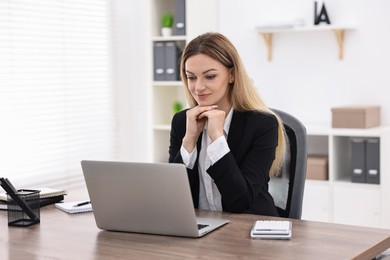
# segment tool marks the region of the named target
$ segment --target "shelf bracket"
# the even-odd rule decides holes
[[[333,31],[335,34],[337,41],[339,49],[339,51],[338,56],[341,61],[343,58],[344,49],[343,44],[344,34],[344,30],[340,29],[334,29]]]
[[[262,36],[266,45],[267,49],[267,57],[268,61],[272,61],[272,56],[273,52],[272,47],[272,38],[274,33],[277,32],[284,32],[297,31],[297,32],[304,31],[311,31],[309,30],[316,31],[323,30],[325,29],[323,28],[313,29],[300,28],[292,30],[266,31],[261,31],[259,32]],[[344,33],[347,28],[339,29],[341,28],[329,28],[328,30],[332,30],[335,35],[337,41],[338,47],[338,56],[339,60],[343,60],[344,50]]]
[[[272,59],[272,33],[265,32],[260,34],[264,37],[263,38],[265,43],[267,47],[268,54],[267,57],[268,61],[271,61]]]

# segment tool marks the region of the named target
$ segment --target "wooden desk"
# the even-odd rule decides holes
[[[248,234],[255,220],[265,219],[265,216],[206,212],[197,212],[201,216],[229,218],[230,223],[200,239],[102,231],[97,228],[94,221],[93,213],[86,213],[74,215],[67,214],[50,205],[41,209],[41,223],[25,228],[7,226],[7,211],[0,211],[0,251],[1,259],[185,259],[192,258],[215,259],[229,259],[233,258],[252,259],[353,259],[371,259],[390,247],[390,230],[351,226],[309,221],[293,220],[293,235],[291,240],[251,240]],[[69,202],[72,197],[71,192],[65,200]]]

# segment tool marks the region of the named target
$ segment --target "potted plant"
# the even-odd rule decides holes
[[[183,103],[179,101],[174,101],[176,102],[173,102],[172,106],[172,110],[173,114],[177,114],[176,113],[181,111],[183,108]]]
[[[171,36],[172,34],[173,19],[174,19],[172,14],[170,13],[164,13],[161,18],[161,26],[162,24],[161,32],[162,36],[166,37],[167,36]]]

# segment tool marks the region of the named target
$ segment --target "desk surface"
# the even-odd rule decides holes
[[[187,238],[104,231],[97,229],[92,212],[73,215],[62,212],[52,205],[41,208],[41,223],[26,228],[16,227],[8,227],[7,211],[0,211],[0,249],[1,255],[9,259],[134,259],[184,259],[193,258],[216,259],[245,258],[278,259],[316,259],[320,258],[331,259],[371,259],[390,247],[390,230],[298,220],[293,220],[293,234],[291,240],[252,240],[248,235],[255,220],[266,219],[266,217],[254,215],[206,212],[196,212],[200,216],[223,218],[229,219],[230,223],[202,238]],[[86,196],[72,196],[70,191],[65,201],[70,201],[74,199],[85,199]]]

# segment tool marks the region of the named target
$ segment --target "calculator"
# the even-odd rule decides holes
[[[291,239],[292,233],[292,222],[287,220],[259,220],[254,222],[254,224],[250,232],[250,234],[251,238],[256,239]]]

